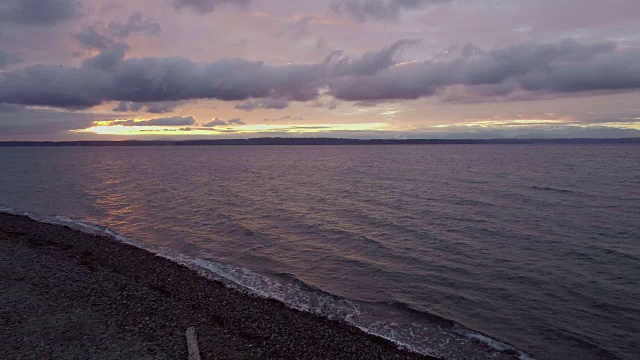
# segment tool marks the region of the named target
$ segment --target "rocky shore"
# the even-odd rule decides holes
[[[187,359],[186,328],[195,327],[202,359],[422,359],[427,357],[406,351],[385,340],[365,333],[352,326],[288,308],[281,303],[242,293],[200,276],[191,270],[148,252],[107,237],[90,235],[65,227],[37,222],[26,217],[0,213],[0,288],[0,330],[2,338],[0,350],[4,359]]]

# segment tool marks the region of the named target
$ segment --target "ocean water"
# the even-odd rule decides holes
[[[239,289],[278,299],[294,307],[340,319],[417,351],[447,358],[640,359],[640,145],[401,145],[395,146],[269,146],[0,148],[0,205],[4,211],[25,211],[42,220],[73,225],[87,231],[104,232],[183,263]]]

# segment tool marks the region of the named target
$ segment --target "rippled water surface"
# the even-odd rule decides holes
[[[424,352],[451,358],[525,356],[540,358],[640,358],[640,146],[562,145],[479,145],[399,146],[271,146],[0,148],[0,205],[42,215],[62,215],[107,227],[144,243],[188,255],[221,277],[256,291],[331,317],[343,318],[366,330],[398,341]]]

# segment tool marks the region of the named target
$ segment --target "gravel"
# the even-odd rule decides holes
[[[429,358],[399,348],[391,342],[365,333],[350,325],[291,309],[279,302],[242,293],[200,276],[187,268],[145,251],[106,237],[89,235],[66,227],[37,222],[22,216],[0,214],[0,266],[2,273],[0,280],[0,313],[1,357],[7,359],[187,359],[185,330],[192,325],[196,329],[202,359],[408,359]]]

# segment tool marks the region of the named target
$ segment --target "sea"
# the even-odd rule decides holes
[[[411,350],[448,359],[640,359],[640,145],[487,145],[240,146],[78,147],[0,147],[0,211],[25,214],[41,221],[67,225],[88,232],[105,234],[173,260],[236,289],[285,302],[288,306],[346,322]]]

